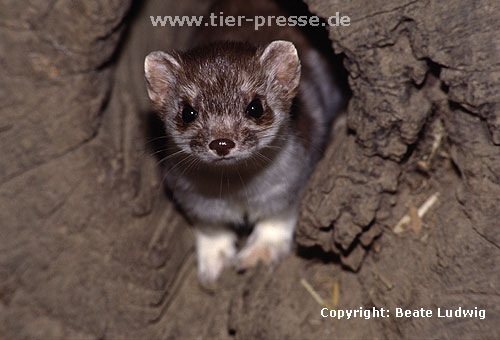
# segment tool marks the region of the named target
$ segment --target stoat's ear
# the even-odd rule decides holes
[[[144,67],[148,93],[150,98],[155,105],[160,106],[164,103],[165,99],[169,96],[175,83],[176,74],[180,69],[179,61],[177,56],[161,51],[155,51],[146,56]]]
[[[294,45],[290,42],[281,40],[271,42],[264,50],[259,57],[260,62],[269,78],[270,84],[273,89],[282,91],[289,99],[293,98],[296,94],[300,80],[301,66],[297,51]]]

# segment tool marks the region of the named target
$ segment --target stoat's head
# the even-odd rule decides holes
[[[245,43],[221,42],[193,49],[185,53],[152,52],[145,58],[145,74],[149,96],[164,122],[168,133],[174,142],[183,152],[195,156],[204,162],[222,164],[230,164],[250,158],[279,138],[286,138],[282,134],[289,121],[291,103],[297,91],[300,78],[300,62],[294,45],[286,41],[275,41],[262,48],[256,48]]]

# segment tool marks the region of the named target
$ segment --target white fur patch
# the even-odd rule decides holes
[[[209,284],[215,282],[223,268],[230,263],[236,253],[235,242],[236,236],[231,230],[213,230],[209,229],[201,231],[202,230],[195,230],[196,240],[196,248],[198,264],[198,278],[202,283]]]
[[[260,222],[256,224],[254,234],[255,232],[255,238],[262,241],[275,242],[279,242],[285,240],[291,240],[293,232],[296,222],[296,217],[294,213],[289,215],[281,216],[269,218],[265,219]]]
[[[265,219],[257,223],[254,230],[250,236],[246,246],[237,254],[237,267],[246,268],[256,265],[260,260],[268,265],[276,264],[281,258],[290,252],[293,238],[293,233],[296,223],[297,218],[295,212],[289,212],[291,213]]]

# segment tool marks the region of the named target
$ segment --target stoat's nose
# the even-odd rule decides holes
[[[231,149],[235,147],[235,143],[231,140],[227,139],[217,139],[210,142],[209,147],[210,149],[215,150],[218,155],[222,157],[223,156],[227,155],[230,151]]]

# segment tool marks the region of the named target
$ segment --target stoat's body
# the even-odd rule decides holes
[[[269,264],[275,263],[291,249],[301,193],[317,159],[328,131],[328,124],[338,100],[338,92],[328,92],[334,89],[319,55],[312,50],[304,52],[302,68],[296,48],[291,42],[280,40],[258,47],[242,42],[217,42],[182,53],[152,52],[145,60],[145,70],[149,96],[164,122],[170,143],[167,164],[166,181],[176,200],[194,225],[197,242],[198,273],[201,281],[208,283],[215,281],[224,266],[231,263],[244,268],[262,261]],[[243,249],[236,251],[234,226],[248,223],[255,226]]]

